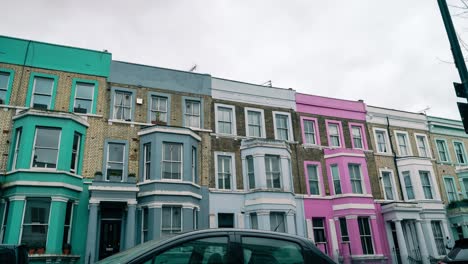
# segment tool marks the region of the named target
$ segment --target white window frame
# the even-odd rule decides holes
[[[318,131],[317,120],[315,119],[310,119],[306,117],[302,117],[301,119],[303,132],[302,130],[303,136],[303,144],[306,145],[310,145],[314,146],[315,145],[319,145],[318,142]],[[306,128],[305,124],[306,122],[310,122],[312,123],[313,133],[306,133]],[[314,143],[311,143],[307,142],[307,135],[309,134],[313,135]]]
[[[315,163],[307,163],[306,166],[307,179],[308,181],[309,189],[307,190],[309,195],[312,196],[322,196],[323,193],[321,188],[322,184],[321,180],[322,176],[320,172],[322,172],[318,169],[321,168],[319,164]],[[318,194],[314,194],[310,193],[310,177],[308,167],[310,166],[314,167],[317,175]]]
[[[389,139],[388,129],[378,128],[374,127],[373,129],[375,145],[375,152],[381,154],[391,154],[391,149]],[[379,151],[379,145],[378,141],[377,132],[384,132],[385,143],[387,152],[383,152]]]
[[[164,96],[156,94],[151,94],[149,97],[150,102],[149,104],[150,122],[157,121],[152,119],[153,114],[156,115],[156,113],[165,113],[166,115],[166,119],[165,121],[161,120],[158,121],[169,123],[169,110],[170,105],[169,104],[169,98],[166,96]],[[164,112],[159,109],[153,109],[153,98],[158,98],[158,100],[163,99],[167,100],[166,101],[166,111]]]
[[[183,212],[183,207],[182,205],[174,204],[163,204],[161,208],[161,234],[168,234],[179,233],[184,231]],[[171,223],[170,232],[163,232],[167,230],[163,230],[163,221],[162,219],[163,215],[163,211],[165,207],[167,208],[171,208]],[[173,220],[173,209],[175,208],[180,208],[180,231],[174,231]]]
[[[352,142],[352,145],[354,149],[359,149],[363,150],[365,149],[364,138],[364,127],[359,125],[353,124],[351,124],[349,125],[350,129],[350,138]],[[357,128],[360,132],[360,136],[361,146],[363,146],[359,148],[355,146],[354,138],[355,139],[353,132],[353,128]]]
[[[52,78],[53,77],[38,76],[34,76],[33,79],[33,87],[31,95],[30,103],[30,107],[33,108],[34,106],[34,99],[36,94],[35,89],[36,91],[36,80],[37,78],[48,79],[52,80],[52,85],[50,93],[50,95],[37,93],[39,94],[37,95],[47,96],[51,97],[47,107],[47,108],[49,111],[52,107],[52,102],[53,98],[54,90],[56,79]]]
[[[80,136],[78,138],[77,151],[76,149],[75,159],[71,161],[75,163],[75,169],[72,169],[70,166],[70,172],[74,173],[76,174],[78,170],[79,161],[81,148],[82,134],[78,133],[79,132],[74,132],[73,138],[73,142],[74,140],[75,135],[76,135]],[[73,152],[73,143],[72,145],[72,154]]]
[[[223,190],[228,191],[235,190],[237,189],[236,182],[236,176],[235,157],[235,153],[225,152],[216,152],[214,153],[215,161],[215,186],[217,190]],[[218,183],[218,156],[227,156],[231,157],[231,188],[229,189],[220,189]]]
[[[457,140],[453,140],[455,141],[452,141],[455,154],[457,163],[460,164],[466,164],[468,163],[467,158],[466,149],[464,143],[464,142]],[[459,162],[458,155],[456,151],[455,143],[457,143],[461,144],[463,153],[464,163]]]
[[[288,139],[285,141],[292,142],[294,141],[292,126],[292,122],[291,115],[289,112],[273,111],[272,111],[273,119],[274,131],[275,139],[279,140],[279,133],[277,132],[277,128],[276,121],[277,115],[282,115],[287,116],[288,134]]]
[[[415,200],[417,194],[415,193],[414,180],[413,181],[411,170],[404,170],[406,171],[401,171],[400,174],[401,175],[400,182],[402,182],[404,186],[403,188],[404,190],[404,196],[408,201]],[[410,199],[408,196],[408,192],[407,191],[408,187],[405,181],[405,172],[407,172],[411,185],[411,189],[413,194],[413,198]]]
[[[149,231],[149,208],[147,207],[142,207],[141,210],[141,229],[140,242],[142,243],[147,242],[144,239],[144,233],[146,232],[148,235]],[[145,221],[144,213],[145,209],[148,213],[148,219],[145,219],[148,221],[147,225],[147,229],[144,229],[144,225]],[[161,215],[162,213],[162,207],[161,209]],[[162,221],[161,223],[161,228],[162,226]]]
[[[334,164],[330,164],[329,168],[330,170],[330,174],[332,182],[331,187],[332,185],[334,195],[342,195],[343,193],[343,187],[341,183],[341,177],[340,166],[336,163],[332,163]],[[333,171],[332,167],[336,167],[337,168],[338,176],[338,180],[340,187],[340,193],[338,194],[336,193],[335,182],[336,181],[334,178]]]
[[[15,129],[16,133],[15,147],[14,151],[13,158],[11,170],[14,171],[16,170],[16,166],[19,152],[20,148],[20,143],[23,127],[19,127]],[[1,236],[0,238],[1,240]]]
[[[445,191],[447,196],[447,200],[449,203],[454,201],[458,201],[459,200],[457,187],[456,186],[454,178],[451,176],[445,176],[441,179],[443,179]],[[449,196],[449,192],[447,187],[446,180],[448,180],[450,181],[453,188],[454,192],[455,199],[452,201],[450,201]]]
[[[243,185],[245,185],[247,190],[253,190],[259,187],[258,186],[258,185],[256,177],[255,168],[256,168],[255,163],[255,158],[253,154],[249,154],[244,157],[243,162],[244,166],[242,167],[245,168],[245,181],[243,182],[247,183]],[[248,157],[251,157],[252,159],[253,171],[252,170],[253,175],[254,185],[253,188],[250,183],[249,168],[248,161]]]
[[[150,181],[151,179],[151,168],[152,142],[148,142],[143,144],[143,181]],[[147,167],[149,166],[150,177],[147,180]],[[148,160],[147,154],[147,150],[149,146],[149,150],[150,156]]]
[[[191,152],[191,164],[192,182],[196,184],[198,183],[194,180],[198,177],[196,177],[198,172],[197,171],[197,165],[198,157],[197,148],[196,148],[193,146],[192,145]]]
[[[422,197],[426,200],[433,200],[437,199],[435,191],[433,189],[435,186],[433,181],[432,180],[432,175],[430,171],[426,170],[418,170],[418,173],[421,185],[421,191]],[[426,198],[425,196],[424,187],[422,181],[422,176],[421,172],[426,173],[427,173],[429,184],[429,188],[431,192],[431,198]]]
[[[184,145],[183,143],[175,142],[163,141],[162,143],[162,147],[161,152],[162,150],[161,163],[161,180],[164,181],[183,181],[184,179]],[[170,162],[174,162],[175,161],[168,160],[164,160],[164,144],[176,144],[181,146],[181,153],[180,168],[180,172],[181,176],[180,179],[166,179],[163,177],[164,161]]]
[[[434,142],[437,150],[437,154],[440,162],[447,162],[447,163],[451,162],[451,158],[447,140],[442,138],[436,138]],[[438,141],[442,141],[444,145],[445,149],[445,153],[446,153],[447,160],[443,161],[440,156],[440,151],[437,143]]]
[[[394,132],[395,138],[395,142],[397,146],[399,156],[402,157],[411,156],[413,155],[412,150],[409,134],[407,131],[395,130]],[[407,155],[403,155],[402,153],[398,139],[398,134],[404,134],[406,138]]]
[[[200,99],[190,98],[185,98],[184,101],[183,110],[184,118],[184,126],[187,127],[191,128],[200,129],[203,127],[202,122],[202,115],[203,107],[202,102]],[[189,113],[186,111],[188,102],[189,103],[198,103],[199,105],[199,114],[198,116],[192,113]],[[188,121],[189,117],[191,118],[198,117],[198,126],[190,126]]]
[[[133,99],[134,93],[131,91],[115,89],[112,94],[113,98],[113,105],[111,106],[113,109],[113,114],[112,119],[117,120],[125,121],[129,122],[133,121],[133,110],[134,112],[133,105]],[[130,107],[129,119],[123,119],[117,118],[116,103],[116,97],[118,93],[130,95],[130,104],[129,109]],[[121,105],[117,107],[126,108],[126,107]]]
[[[126,175],[126,165],[128,166],[125,159],[127,151],[126,153],[127,144],[123,143],[110,141],[111,142],[108,142],[106,147],[107,147],[106,151],[107,151],[105,167],[105,172],[104,177],[105,175],[105,181],[110,181],[110,179],[107,170],[108,172],[108,166],[110,154],[109,156],[109,149],[110,145],[114,144],[119,145],[123,145],[123,150],[122,169],[122,177],[121,182],[125,181],[124,180],[124,176]],[[110,162],[116,163],[118,163],[114,161],[112,161]]]
[[[366,188],[365,187],[365,183],[362,166],[363,166],[363,164],[350,162],[351,163],[347,163],[347,166],[348,172],[351,188],[351,193],[359,195],[363,195],[367,194]],[[351,179],[351,174],[349,168],[350,165],[354,165],[358,166],[360,175],[360,182],[362,190],[362,193],[355,193],[352,191],[353,181],[352,177]]]
[[[343,134],[341,123],[340,121],[334,121],[327,120],[326,123],[327,136],[328,142],[328,146],[332,148],[343,148],[345,143],[344,140],[344,138],[342,138],[342,132]],[[335,125],[337,128],[339,145],[338,146],[334,146],[333,147],[331,138],[332,136],[330,132],[330,125]]]
[[[280,189],[284,188],[283,175],[283,173],[281,161],[281,157],[280,155],[270,154],[272,155],[268,154],[264,156],[265,170],[266,185],[267,189]],[[268,185],[268,179],[266,161],[266,157],[269,156],[278,157],[279,167],[279,173],[280,187],[274,187],[273,178],[273,177],[271,178],[272,184],[272,185],[270,188]]]
[[[398,198],[396,188],[396,184],[394,176],[393,170],[387,169],[379,169],[380,180],[385,200],[395,201],[399,199]],[[395,199],[388,199],[386,193],[385,189],[385,185],[383,177],[383,173],[386,172],[390,173],[390,185],[391,183],[393,198]]]
[[[371,256],[375,254],[376,254],[375,248],[375,244],[372,227],[371,217],[369,216],[361,216],[357,218],[357,222],[358,226],[357,232],[359,233],[359,239],[361,243],[361,246],[362,248],[362,242],[361,240],[363,236],[367,237],[371,237],[370,238],[372,245],[372,254],[364,254],[364,256]],[[369,227],[370,234],[364,235],[360,233],[359,228],[359,219],[366,219],[366,223],[370,226]],[[364,250],[365,249],[361,248],[362,250],[364,253]]]
[[[214,104],[215,108],[215,130],[217,134],[228,135],[232,135],[236,136],[237,135],[236,116],[235,110],[235,106],[231,105],[229,105],[216,103]],[[221,133],[219,127],[218,123],[219,119],[219,115],[218,111],[218,107],[231,109],[232,116],[231,125],[231,133]]]
[[[12,81],[12,73],[8,71],[4,71],[0,70],[0,75],[6,75],[8,76],[8,80],[6,84],[6,87],[0,87],[0,91],[4,91],[5,93],[5,99],[4,101],[0,103],[2,105],[7,105],[7,103],[6,103],[8,98],[6,97],[6,93],[7,94]],[[0,238],[1,240],[1,236]]]
[[[75,86],[75,91],[73,103],[73,112],[75,111],[74,108],[76,107],[76,103],[77,95],[79,84],[91,85],[93,86],[92,95],[91,99],[85,98],[77,98],[80,100],[84,100],[91,101],[90,109],[88,110],[90,111],[85,114],[89,114],[93,113],[93,108],[95,97],[94,99],[95,94],[96,84],[92,82],[76,81]]]
[[[254,137],[254,136],[249,135],[248,113],[249,111],[258,112],[260,113],[261,121],[260,119],[261,124],[260,131],[261,134],[260,137],[256,137],[254,138],[266,138],[265,119],[264,114],[264,109],[246,107],[244,109],[245,124],[246,132],[246,136],[249,137]]]
[[[52,127],[47,127],[39,126],[35,128],[35,132],[33,145],[31,158],[30,167],[31,169],[40,170],[50,170],[54,171],[58,170],[58,162],[60,154],[61,141],[62,131],[63,133],[62,128]],[[54,168],[47,168],[37,167],[33,167],[34,161],[35,150],[36,146],[37,134],[38,129],[42,129],[53,129],[58,130],[60,131],[59,136],[57,150],[56,167]]]
[[[432,158],[431,149],[429,143],[428,138],[426,134],[416,133],[414,133],[415,140],[416,144],[416,146],[418,150],[419,157]],[[424,139],[425,147],[427,155],[428,156],[422,156],[421,152],[419,148],[418,141],[418,137],[423,137]]]

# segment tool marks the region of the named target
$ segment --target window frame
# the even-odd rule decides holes
[[[120,87],[116,87],[112,86],[111,88],[111,92],[110,97],[111,95],[110,110],[109,115],[110,121],[128,122],[132,122],[134,121],[135,103],[135,99],[136,91],[133,89],[126,88]],[[117,92],[119,92],[131,94],[131,100],[130,104],[131,106],[130,115],[130,120],[115,119],[115,115],[114,111],[115,97]]]
[[[416,142],[416,146],[418,150],[418,153],[419,157],[428,158],[432,158],[431,148],[429,144],[428,136],[426,134],[418,133],[414,133],[415,140]],[[425,156],[422,155],[421,152],[418,142],[418,137],[422,137],[424,138],[425,150],[427,155]]]
[[[184,181],[184,144],[179,142],[166,141],[162,141],[161,146],[162,146],[161,151],[161,180],[164,181]],[[172,179],[164,178],[164,162],[172,162],[170,163],[178,162],[180,163],[179,167],[180,171],[180,179]],[[180,161],[166,160],[165,159],[164,151],[165,149],[165,144],[168,144],[177,145],[181,146]]]
[[[286,213],[282,211],[270,211],[268,217],[269,215],[268,221],[269,219],[270,227],[270,231],[275,232],[280,232],[282,231],[278,231],[278,227],[283,226],[284,228],[284,233],[286,233],[288,232],[287,227],[287,221],[286,217],[287,217]],[[271,218],[272,220],[272,214],[276,215],[275,216],[275,221],[277,221],[280,214],[282,216],[282,220],[281,224],[276,225],[274,229],[273,228]]]
[[[363,171],[362,167],[363,165],[359,163],[353,163],[351,162],[347,164],[348,168],[348,173],[351,186],[351,193],[359,195],[363,195],[367,194],[364,182],[364,178]],[[353,166],[358,166],[359,171],[360,179],[361,193],[354,192],[353,189],[353,179],[351,176],[351,172],[350,167]]]
[[[276,111],[272,111],[273,121],[274,131],[274,135],[276,140],[283,140],[289,142],[294,142],[293,130],[292,123],[291,113],[290,112]],[[288,140],[281,139],[279,139],[279,136],[278,129],[276,121],[277,119],[277,115],[282,115],[287,117],[287,126],[288,124],[287,131]]]
[[[196,184],[198,184],[198,165],[197,167],[198,161],[198,155],[197,148],[194,146],[192,146],[191,149],[191,170],[192,182]]]
[[[450,152],[448,146],[447,140],[442,138],[435,138],[435,145],[437,150],[437,154],[439,158],[439,161],[443,163],[451,163],[451,157]],[[447,160],[445,160],[445,161],[441,159],[439,146],[437,143],[442,141],[444,149]]]
[[[270,154],[266,154],[264,157],[265,168],[266,186],[267,189],[282,189],[284,185],[282,177],[283,177],[283,173],[281,165],[281,156],[279,155]],[[272,186],[268,186],[268,176],[266,162],[267,164],[267,157],[277,157],[278,159],[279,165],[278,163],[279,171],[279,187],[275,187],[274,184],[274,179],[273,174],[271,178]],[[270,174],[276,173],[272,171],[271,170]]]
[[[48,236],[50,228],[50,218],[52,214],[51,215],[52,200],[51,198],[37,197],[28,197],[28,198],[24,200],[24,201],[21,224],[19,239],[20,243],[23,243],[23,239],[26,214],[27,214],[28,204],[29,204],[31,200],[44,200],[42,201],[48,200],[49,204],[48,210],[49,209],[48,215],[47,222],[48,223],[44,224],[33,222],[25,225],[34,226],[46,226],[47,228],[46,241],[45,239],[44,247],[46,250]]]
[[[381,154],[385,154],[390,155],[392,154],[390,145],[389,138],[388,130],[386,129],[374,127],[373,130],[375,143],[375,147],[376,153]],[[379,144],[377,134],[377,132],[383,132],[384,134],[385,143],[386,151],[384,152],[380,151],[379,148]]]
[[[15,73],[15,71],[11,69],[3,68],[0,67],[0,73],[7,73],[9,74],[8,83],[6,89],[5,99],[4,103],[0,104],[1,105],[10,105],[11,94],[14,81]]]
[[[366,133],[365,124],[359,123],[349,122],[348,125],[350,134],[351,144],[352,148],[355,149],[367,150],[368,148]],[[361,133],[361,140],[362,148],[357,148],[354,144],[354,137],[352,132],[352,128],[354,127],[358,127],[360,129]]]
[[[416,198],[416,195],[414,189],[413,181],[410,170],[405,170],[407,171],[401,171],[402,182],[404,183],[404,196],[408,201],[417,199]],[[412,198],[409,198],[408,193],[408,191],[409,187],[412,191]],[[405,177],[407,176],[409,180],[410,186],[408,186],[405,180]],[[404,174],[407,173],[407,175]]]
[[[183,207],[182,205],[168,204],[163,204],[161,207],[161,234],[171,234],[183,232],[184,228],[183,217]],[[170,228],[169,232],[165,232],[163,224],[164,222],[163,220],[164,214],[163,212],[164,208],[170,208],[171,210],[171,215]],[[174,231],[174,225],[173,216],[174,212],[173,209],[175,208],[180,208],[180,231]]]
[[[328,146],[332,148],[343,148],[347,147],[345,145],[343,131],[342,125],[341,121],[331,120],[325,120],[326,126],[326,130],[328,142]],[[339,146],[332,146],[331,136],[330,131],[330,124],[332,125],[336,125],[338,129],[338,134]]]
[[[366,217],[360,216],[357,219],[358,228],[359,236],[361,242],[361,246],[363,254],[364,255],[374,255],[376,251],[375,250],[375,241],[373,241],[373,235],[372,228],[371,217],[367,216]],[[370,238],[372,252],[370,253],[366,253],[364,252],[363,241],[363,237],[368,238]],[[368,225],[368,227],[370,234],[363,234],[359,231],[361,231],[359,227],[360,225],[360,220],[365,220],[365,221]],[[361,228],[364,230],[365,230],[365,228]]]
[[[61,142],[62,136],[62,132],[63,132],[61,127],[54,127],[40,126],[36,126],[34,132],[34,141],[33,141],[30,165],[30,169],[39,170],[48,170],[57,171],[58,169],[59,163],[58,163],[60,155]],[[55,168],[39,167],[35,167],[33,166],[34,162],[34,157],[36,150],[37,133],[38,129],[42,129],[49,129],[58,130],[60,131],[59,136],[57,147],[57,154]]]
[[[318,126],[318,122],[317,118],[311,117],[301,116],[300,118],[301,132],[302,140],[304,145],[319,146],[321,145],[320,138],[320,132]],[[303,124],[307,121],[313,122],[312,123],[314,128],[314,132],[315,144],[309,143],[307,143],[305,129],[305,125]]]
[[[28,92],[27,94],[25,106],[29,108],[33,108],[33,102],[34,102],[33,98],[35,87],[35,79],[36,77],[43,78],[53,79],[53,83],[51,93],[51,97],[50,104],[47,109],[50,110],[54,110],[55,108],[55,101],[57,88],[59,77],[56,75],[42,73],[36,72],[31,72],[30,77],[28,88]]]
[[[338,220],[340,228],[340,232],[341,242],[344,243],[350,243],[350,239],[348,225],[346,217],[342,216],[343,217],[339,217]],[[343,230],[346,230],[346,235],[343,234]],[[343,224],[344,221],[344,226]],[[346,237],[346,241],[345,239]]]
[[[257,183],[255,169],[255,159],[254,155],[250,154],[248,155],[246,155],[244,159],[246,180],[245,182],[247,183],[247,189],[249,190],[253,190],[257,188]],[[252,171],[249,170],[249,156],[252,160]],[[251,177],[252,175],[253,179],[254,186],[251,186]]]
[[[443,178],[444,186],[447,197],[447,199],[448,203],[459,200],[458,194],[458,190],[456,185],[455,180],[453,176],[443,176]],[[447,181],[450,181],[451,184],[453,188],[454,201],[450,199],[449,191],[447,187]]]
[[[17,127],[15,130],[15,147],[13,151],[13,158],[11,167],[11,171],[15,171],[17,169],[16,165],[17,165],[18,156],[20,151],[21,141],[21,139],[23,127]]]
[[[236,107],[234,105],[230,105],[218,103],[216,103],[214,104],[215,110],[215,130],[217,134],[237,136],[236,113],[235,110]],[[220,132],[219,123],[219,111],[218,113],[219,108],[223,108],[230,109],[231,111],[232,118],[231,121],[231,133],[222,133]]]
[[[191,97],[183,96],[182,98],[183,106],[182,104],[183,110],[182,108],[183,118],[183,126],[188,128],[195,129],[203,129],[204,127],[204,113],[203,108],[204,110],[203,103],[203,98],[199,97]],[[200,106],[199,113],[199,127],[195,127],[189,126],[187,124],[187,116],[190,115],[186,112],[186,108],[187,102],[198,102]],[[194,116],[196,115],[191,115]]]
[[[326,222],[327,222],[325,217],[313,217],[311,218],[312,226],[313,240],[316,245],[318,243],[323,244],[328,244],[327,235],[327,231]],[[317,239],[315,235],[316,231],[323,231],[323,234],[325,241],[317,241]],[[314,219],[322,222],[323,226],[316,226],[312,223],[314,223]]]
[[[454,149],[455,154],[457,163],[461,165],[465,165],[468,164],[467,160],[466,149],[463,141],[457,140],[453,140],[452,142]],[[458,154],[456,150],[456,143],[460,144],[462,148],[463,153],[460,153],[463,155],[464,161],[462,164],[459,160]]]
[[[128,177],[128,166],[129,144],[127,140],[106,139],[105,142],[104,149],[103,164],[102,169],[103,167],[103,176],[105,181],[110,181],[109,177],[107,174],[107,163],[109,156],[109,144],[120,144],[124,145],[124,149],[123,154],[124,155],[123,162],[123,171],[122,178],[121,182],[126,181]]]
[[[151,161],[152,151],[152,142],[145,142],[143,145],[143,182],[152,180],[151,179],[151,167],[152,159]],[[149,174],[149,178],[148,176],[147,174]],[[149,155],[148,154],[149,151]]]
[[[307,194],[310,196],[323,196],[324,194],[324,189],[322,181],[322,171],[321,164],[320,162],[306,161],[305,160],[304,165],[306,180]],[[310,189],[310,181],[311,181],[308,168],[311,166],[315,167],[315,168],[317,175],[317,180],[318,194],[311,194]]]
[[[434,200],[436,195],[434,194],[436,194],[432,189],[434,185],[434,184],[432,181],[432,176],[430,171],[424,170],[418,170],[418,172],[420,179],[422,192],[424,199],[429,200]],[[429,183],[429,185],[423,185],[423,180],[422,182],[423,174],[421,173],[426,173],[427,175],[427,179]],[[432,197],[428,198],[426,197],[425,188],[429,188],[431,196]]]
[[[331,180],[333,184],[329,185],[332,186],[334,195],[341,195],[343,194],[343,190],[341,182],[341,176],[340,167],[337,162],[332,164],[331,163],[329,167]],[[335,179],[334,176],[332,167],[336,167],[337,169],[338,175],[338,179]],[[337,193],[336,190],[336,180],[339,184],[340,189],[340,193]]]
[[[395,180],[393,170],[389,169],[379,169],[380,180],[383,192],[383,196],[385,200],[392,201],[397,201],[398,199]],[[389,173],[391,187],[393,198],[394,199],[388,199],[387,196],[386,188],[384,178],[384,173]]]
[[[232,227],[219,227],[219,225],[220,215],[229,216],[227,215],[232,216],[232,222],[233,226],[232,228],[236,228],[237,225],[236,220],[236,213],[232,212],[219,212],[215,215],[217,216],[216,218],[217,224],[217,228],[230,228]]]
[[[235,153],[227,152],[216,152],[214,153],[215,159],[215,187],[217,190],[230,191],[235,190],[237,189],[236,182],[237,178],[236,177],[235,156]],[[218,157],[220,156],[225,156],[230,157],[231,161],[230,160],[231,171],[230,188],[228,189],[220,189],[219,186],[219,178]]]
[[[69,112],[74,112],[75,100],[76,102],[77,84],[79,83],[92,84],[94,85],[93,90],[92,97],[91,102],[92,100],[90,112],[85,113],[88,114],[96,114],[97,101],[98,97],[98,90],[99,92],[98,85],[98,81],[94,80],[85,79],[77,78],[73,78],[72,85],[69,108]]]
[[[140,242],[143,243],[147,241],[149,240],[145,240],[145,233],[146,233],[148,237],[149,231],[149,208],[147,207],[142,207],[141,210],[141,227]],[[147,212],[146,217],[147,215],[146,223],[145,220],[145,211]],[[145,223],[147,224],[145,230]],[[162,213],[162,208],[161,210],[161,215]],[[162,226],[162,223],[161,224]]]
[[[444,234],[443,222],[439,220],[431,220],[430,222],[431,226],[431,230],[438,255],[442,255],[446,254],[445,240],[446,234]],[[437,235],[435,231],[440,231],[440,236],[435,236]],[[443,254],[439,254],[441,253],[442,250]],[[440,230],[435,230],[437,228]],[[440,241],[439,242],[439,243],[436,242]]]
[[[257,138],[266,138],[265,118],[264,114],[264,110],[262,109],[257,108],[245,107],[244,109],[245,129],[246,129],[245,133],[246,137]],[[249,111],[253,112],[257,112],[260,113],[260,136],[258,137],[253,136],[249,135],[249,131],[248,114]]]
[[[81,154],[81,147],[83,136],[82,134],[76,131],[75,131],[73,135],[73,142],[74,142],[76,134],[78,136],[78,140],[77,147],[74,160],[72,159],[70,166],[70,172],[75,173],[73,174],[78,174],[79,172],[78,167],[79,169]],[[74,161],[75,165],[75,169],[73,169],[71,168]],[[73,148],[73,143],[72,145],[72,154],[73,156]]]
[[[409,133],[406,131],[399,130],[395,130],[394,132],[395,138],[395,142],[397,146],[398,151],[398,155],[401,157],[404,157],[413,156],[412,150],[412,146],[410,140]],[[398,134],[402,134],[405,135],[406,146],[407,150],[407,154],[405,155],[403,155],[401,149],[400,144],[398,140]]]
[[[151,120],[152,114],[154,112],[161,112],[159,111],[153,111],[152,106],[153,108],[153,102],[152,98],[155,97],[166,98],[167,102],[166,109],[166,124],[170,126],[171,118],[171,96],[170,94],[155,92],[148,92],[148,96],[147,98],[148,102],[148,106],[146,120],[146,121],[149,125],[154,120]]]

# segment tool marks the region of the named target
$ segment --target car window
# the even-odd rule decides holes
[[[296,243],[284,240],[276,239],[244,236],[242,239],[242,246],[244,258],[244,264],[297,264],[304,263],[304,259],[301,246]]]
[[[468,258],[468,248],[456,248],[449,252],[448,257],[453,260],[467,260]]]
[[[222,264],[227,263],[227,257],[228,237],[225,236],[221,237],[216,237],[206,238],[190,241],[174,247],[160,253],[151,260],[144,263],[145,264],[166,264],[170,263],[179,264]]]

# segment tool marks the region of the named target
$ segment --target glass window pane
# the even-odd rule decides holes
[[[58,151],[57,149],[44,149],[36,148],[34,153],[33,162],[33,167],[54,168],[56,168],[57,159]]]
[[[218,216],[218,228],[234,228],[234,214],[230,213],[219,213]]]
[[[79,112],[80,108],[83,109],[85,109],[86,113],[90,113],[92,108],[92,101],[88,100],[76,99],[75,102],[74,108],[74,112]]]
[[[35,77],[34,80],[34,93],[36,94],[40,94],[51,95],[52,93],[53,86],[54,82],[54,79],[41,77]]]
[[[108,161],[119,162],[124,162],[124,153],[125,145],[123,144],[108,143]]]
[[[242,236],[242,246],[244,258],[244,263],[260,263],[264,264],[271,263],[286,264],[295,263],[299,264],[304,262],[305,264],[301,246],[295,243],[283,240],[279,240],[271,238],[265,238]],[[314,259],[317,263],[321,263],[320,259]]]
[[[77,82],[76,85],[76,98],[87,99],[92,100],[94,95],[94,89],[95,85],[93,84],[87,83],[83,83]]]
[[[43,128],[38,128],[36,131],[36,147],[41,147],[52,148],[57,149],[58,147],[61,129]]]
[[[0,90],[7,90],[10,80],[10,73],[4,72],[0,72]]]
[[[50,106],[51,96],[47,96],[35,94],[34,96],[33,94],[33,102],[32,106],[35,107],[40,107],[49,108]]]
[[[6,90],[0,90],[0,104],[5,104],[6,102]]]

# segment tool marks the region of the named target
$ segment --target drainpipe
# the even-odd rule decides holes
[[[393,158],[394,164],[395,166],[396,174],[400,180],[399,176],[400,175],[397,163],[397,158],[395,150],[394,152],[394,147],[393,143],[391,139],[393,135],[390,132],[390,125],[388,116],[386,117],[387,123],[387,129],[389,137],[389,140]],[[398,182],[398,186],[400,191],[400,196],[401,200],[404,200],[403,191],[403,189],[401,181],[399,181],[401,180],[395,182]]]

